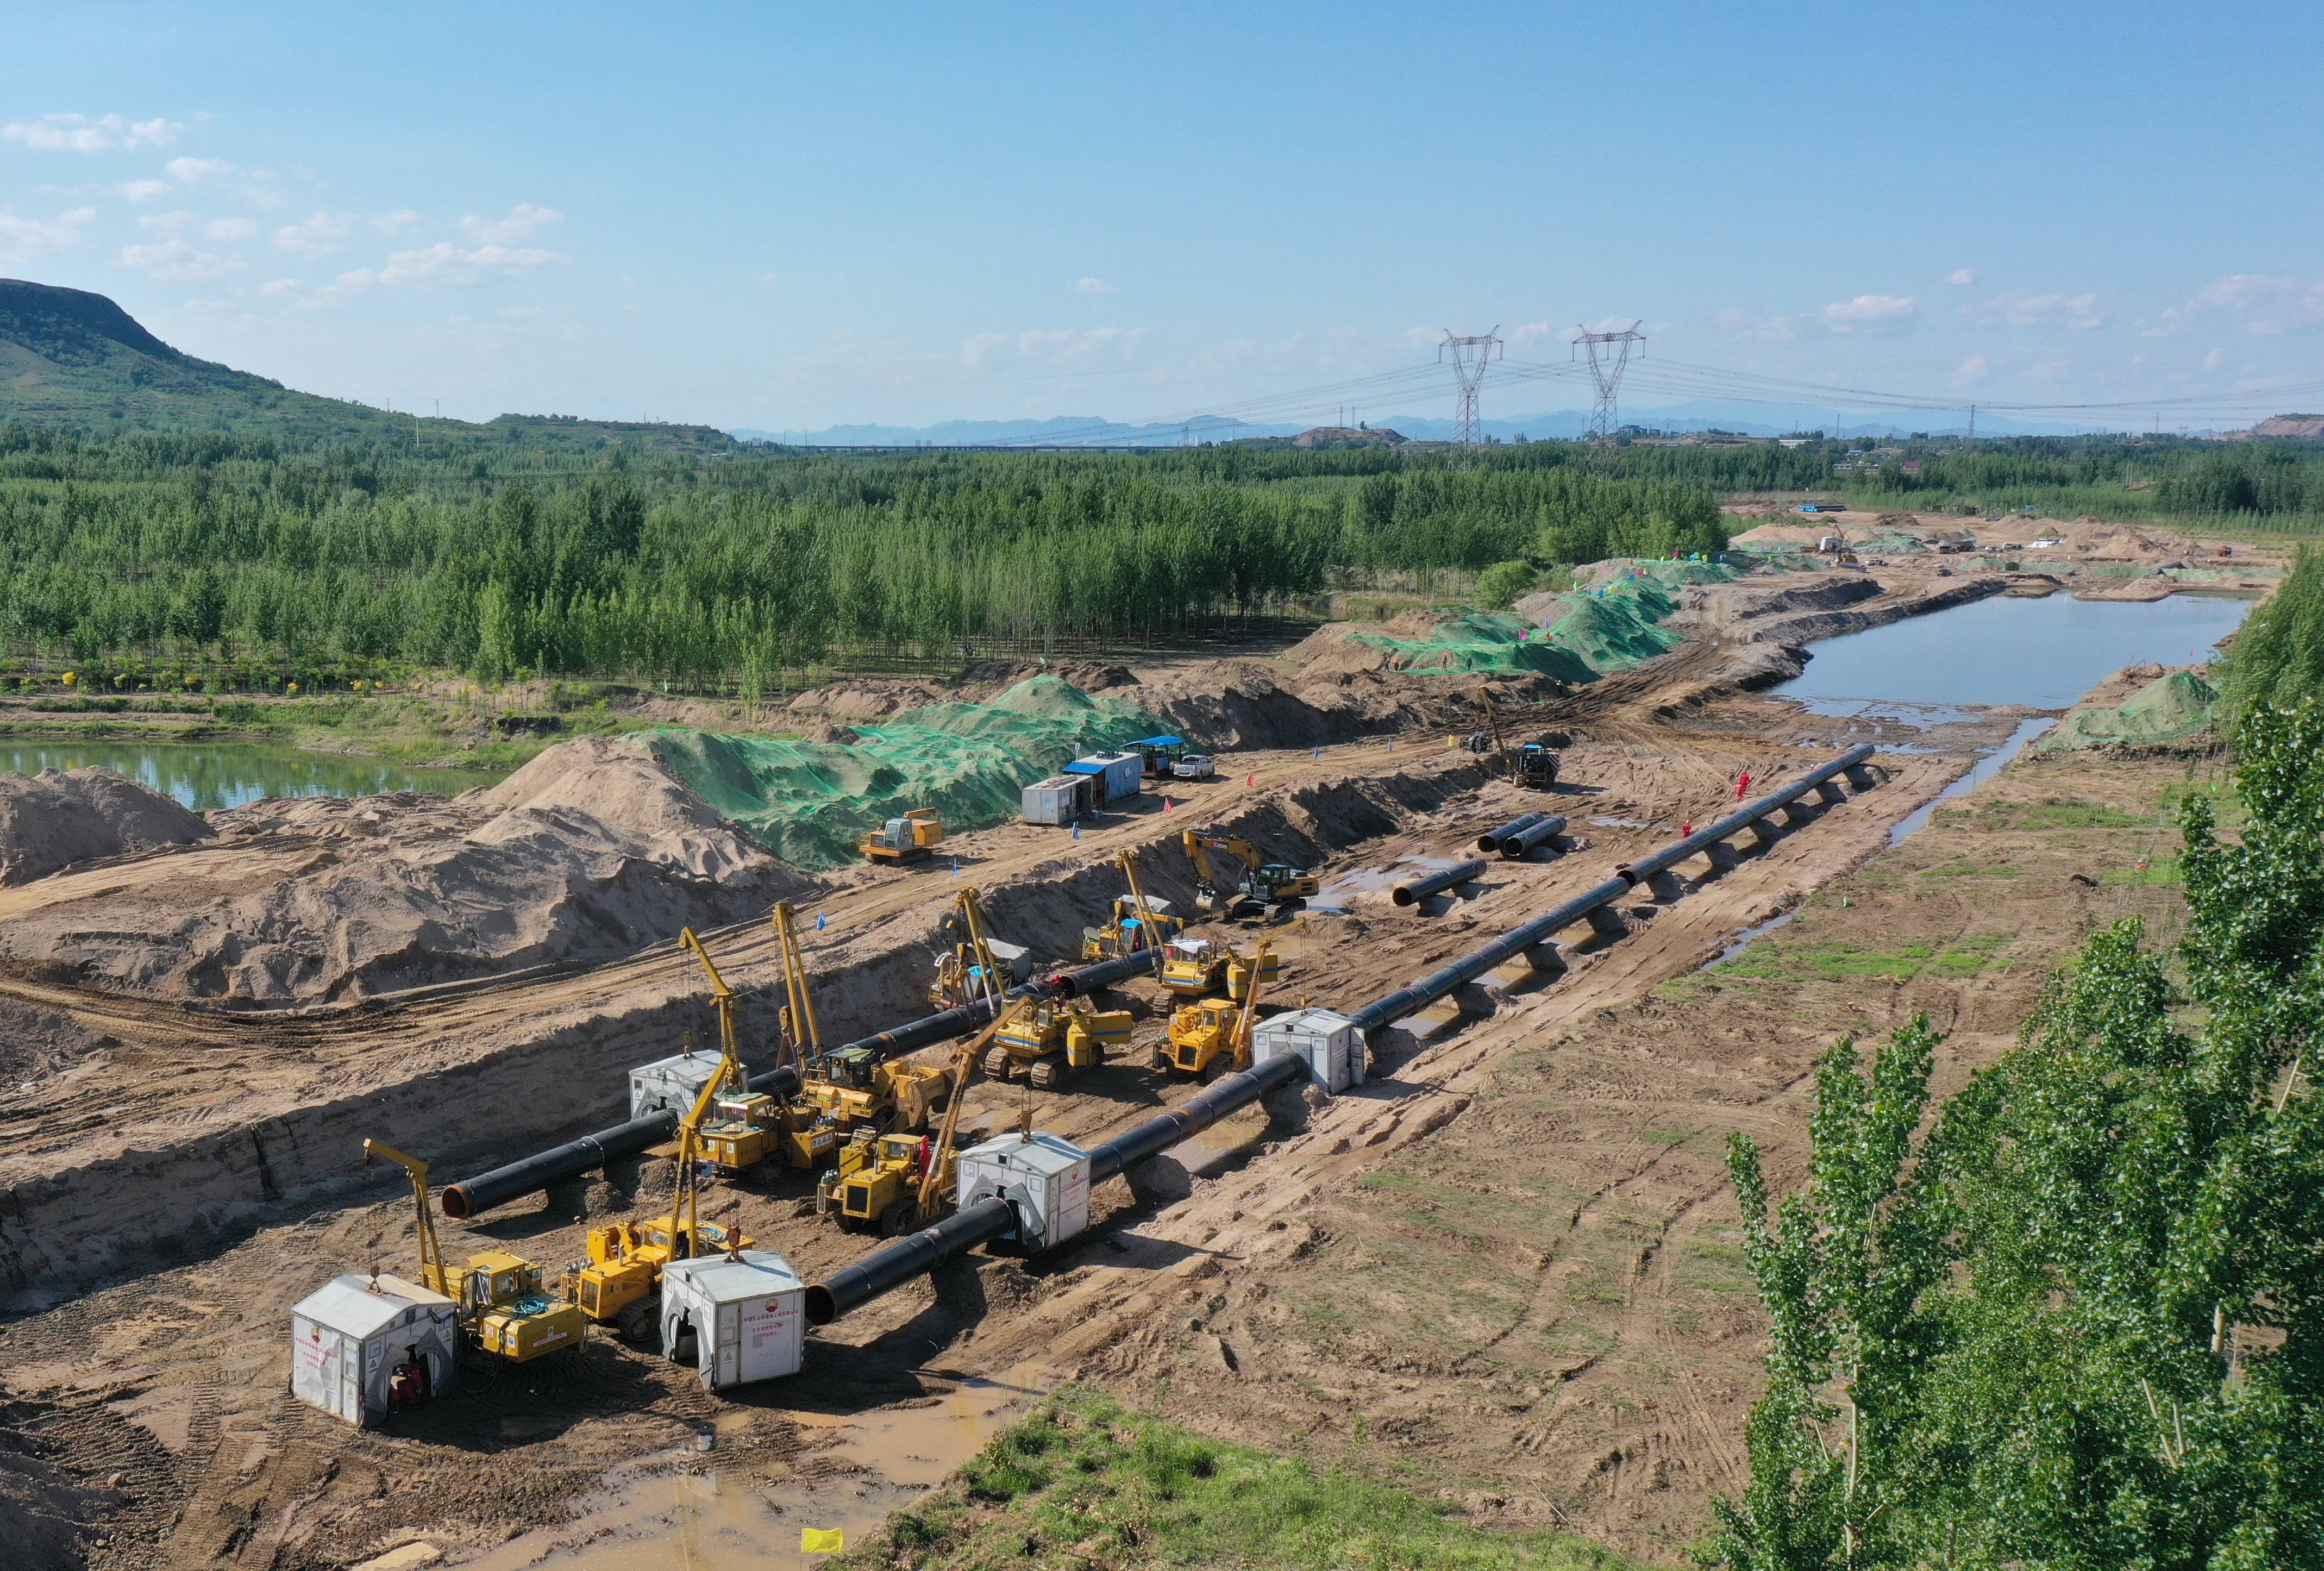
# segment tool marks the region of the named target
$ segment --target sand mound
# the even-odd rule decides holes
[[[2090,748],[2169,748],[2209,735],[2218,691],[2190,670],[2175,669],[2160,672],[2117,705],[2095,704],[2075,708],[2039,744],[2037,751],[2052,752]],[[2123,685],[2160,668],[2128,669],[2108,686]]]
[[[1259,661],[1227,661],[1194,669],[1142,686],[1136,694],[1143,708],[1167,722],[1169,729],[1214,751],[1329,745],[1356,736],[1395,730],[1408,722],[1402,697],[1393,686],[1372,673],[1308,670],[1298,683],[1286,687]]]
[[[12,772],[0,776],[0,884],[16,884],[40,878],[74,863],[194,843],[211,835],[209,825],[190,810],[107,768],[93,767],[64,772],[50,769],[30,777]]]
[[[742,919],[811,886],[733,829],[636,746],[591,738],[551,749],[502,785],[456,801],[423,797],[272,801],[215,816],[227,845],[217,852],[166,860],[150,879],[28,910],[0,925],[0,956],[71,970],[97,984],[150,995],[285,1003],[352,998],[544,964],[611,958],[695,927]]]

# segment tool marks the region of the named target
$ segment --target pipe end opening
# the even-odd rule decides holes
[[[1409,907],[1415,903],[1416,898],[1412,891],[1408,887],[1398,885],[1391,891],[1393,902],[1399,907]]]
[[[804,1299],[807,1317],[810,1325],[818,1326],[828,1324],[838,1317],[838,1311],[835,1302],[828,1288],[819,1282],[807,1287]]]
[[[446,1217],[456,1220],[465,1219],[472,1213],[468,1199],[462,1187],[456,1185],[447,1187],[442,1192],[440,1197],[440,1209]]]

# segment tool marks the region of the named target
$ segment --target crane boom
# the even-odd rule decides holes
[[[404,1167],[410,1178],[418,1211],[418,1230],[421,1271],[421,1285],[439,1293],[449,1293],[448,1281],[428,1199],[429,1164],[376,1140],[366,1139],[363,1144],[366,1166],[376,1156]]]
[[[915,1203],[923,1220],[942,1185],[944,1166],[954,1142],[960,1114],[964,1105],[966,1089],[979,1058],[1001,1030],[1034,1005],[1030,999],[1019,999],[991,1021],[958,1050],[952,1069],[952,1086],[938,1141],[924,1172]]]
[[[771,917],[780,941],[787,1001],[784,1021],[788,1045],[794,1057],[802,1061],[822,1058],[818,1022],[816,1017],[802,950],[795,927],[793,908],[788,901],[778,901]]]

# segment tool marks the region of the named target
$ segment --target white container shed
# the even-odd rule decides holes
[[[1322,1008],[1303,1008],[1273,1017],[1259,1023],[1253,1031],[1252,1063],[1256,1067],[1283,1056],[1296,1056],[1306,1061],[1310,1081],[1333,1095],[1364,1082],[1369,1058],[1368,1045],[1353,1023],[1342,1015]]]
[[[959,1210],[991,1196],[1003,1196],[1014,1204],[1019,1219],[1018,1239],[1029,1252],[1050,1248],[1079,1234],[1087,1226],[1091,1180],[1090,1155],[1059,1136],[1038,1131],[1027,1136],[1010,1132],[958,1153],[956,1181]]]
[[[663,1267],[661,1306],[662,1346],[665,1355],[680,1362],[689,1352],[706,1389],[714,1390],[796,1374],[803,1363],[805,1284],[783,1257],[772,1252],[745,1249],[735,1259],[723,1253],[670,1261]]]
[[[443,1395],[456,1383],[459,1330],[456,1308],[452,1298],[393,1276],[351,1274],[338,1277],[299,1303],[292,1311],[290,1388],[296,1398],[358,1426],[375,1422],[392,1410],[390,1383],[396,1366],[412,1362],[425,1370],[428,1395]]]
[[[1060,773],[1024,787],[1021,795],[1021,817],[1025,823],[1055,827],[1068,827],[1093,810],[1099,782],[1088,774]]]
[[[664,1108],[674,1109],[681,1117],[689,1111],[704,1087],[720,1069],[720,1054],[698,1049],[633,1068],[631,1072],[630,1117],[633,1120]]]

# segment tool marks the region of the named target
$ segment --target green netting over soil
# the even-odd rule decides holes
[[[2073,710],[2041,743],[2039,751],[2059,751],[2110,744],[2158,745],[2181,742],[2202,733],[2211,725],[2216,689],[2188,670],[2174,670],[2137,690],[2119,707],[2093,707]]]
[[[1559,598],[1568,609],[1545,628],[1517,615],[1476,611],[1445,618],[1421,639],[1400,639],[1384,633],[1352,633],[1351,640],[1389,652],[1395,670],[1545,676],[1582,684],[1606,672],[1629,669],[1677,645],[1681,635],[1657,625],[1676,609],[1675,587],[1734,581],[1747,570],[1716,562],[1643,559],[1604,564],[1600,570],[1611,576]]]
[[[854,744],[818,744],[672,728],[642,733],[636,739],[724,818],[791,864],[812,870],[853,861],[862,834],[911,807],[937,809],[949,833],[1005,822],[1020,811],[1022,786],[1053,773],[1073,758],[1167,730],[1164,724],[1126,700],[1088,694],[1056,677],[1041,676],[1016,684],[987,704],[947,703],[903,711],[880,725],[857,725]]]
[[[1542,635],[1540,629],[1522,617],[1497,613],[1473,612],[1446,618],[1421,639],[1400,639],[1379,633],[1356,633],[1349,635],[1352,641],[1388,652],[1394,669],[1419,671],[1469,672],[1510,675],[1542,674],[1577,683],[1593,679],[1596,673],[1578,656]]]

